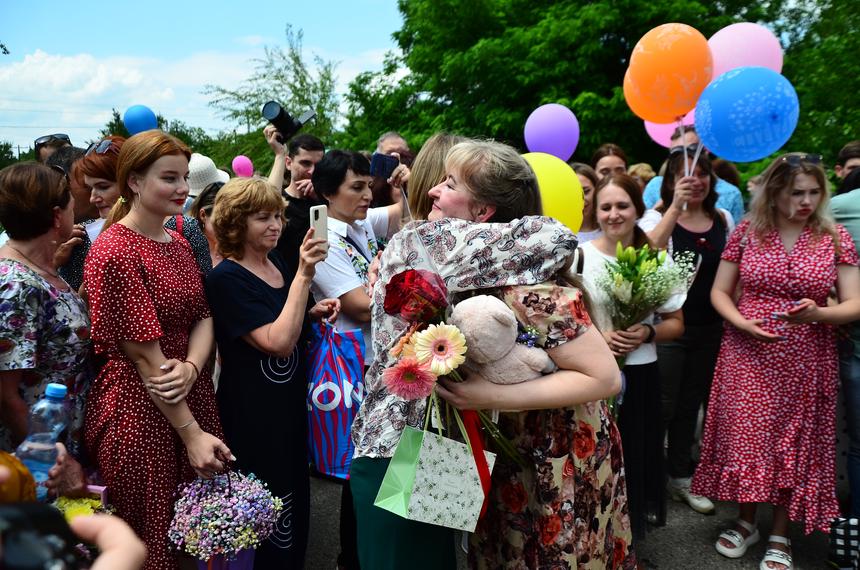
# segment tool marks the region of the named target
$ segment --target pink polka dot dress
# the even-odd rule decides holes
[[[739,264],[740,297],[737,308],[746,319],[765,319],[762,328],[786,338],[773,344],[759,341],[726,323],[709,401],[700,462],[693,478],[692,492],[720,500],[738,502],[764,502],[786,507],[792,520],[803,521],[805,532],[828,530],[830,521],[840,513],[835,495],[836,402],[838,386],[838,366],[835,327],[812,323],[789,328],[772,314],[785,311],[802,298],[810,298],[823,307],[837,278],[837,264],[858,265],[858,256],[849,233],[838,225],[838,249],[829,234],[818,236],[807,226],[788,253],[775,229],[758,240],[745,221],[734,231],[721,258]]]
[[[85,444],[108,488],[109,501],[146,544],[148,551],[145,570],[178,569],[178,563],[168,547],[167,530],[172,517],[178,484],[195,478],[183,444],[173,428],[151,400],[132,362],[118,347],[122,340],[145,342],[157,339],[166,358],[186,359],[190,331],[197,322],[210,316],[201,277],[189,245],[179,234],[168,230],[173,242],[161,243],[148,239],[120,224],[114,224],[95,241],[87,257],[84,270],[84,281],[89,299],[95,351],[106,356],[107,362],[90,390],[85,419]],[[215,402],[214,390],[209,371],[204,369],[186,399],[196,420],[204,431],[223,438]]]

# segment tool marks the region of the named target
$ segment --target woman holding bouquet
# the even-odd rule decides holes
[[[663,455],[663,431],[660,413],[660,384],[655,343],[673,340],[683,333],[684,327],[681,309],[685,295],[676,295],[655,311],[661,318],[657,325],[653,314],[648,315],[644,320],[623,330],[613,330],[607,326],[603,335],[616,358],[622,359],[626,386],[619,412],[619,427],[622,437],[631,517],[635,537],[645,537],[646,522],[661,525],[665,523],[665,502],[664,473],[661,459]],[[608,305],[614,301],[602,294],[596,284],[606,270],[607,262],[615,261],[616,246],[640,248],[651,243],[636,222],[645,209],[637,183],[626,174],[610,174],[600,182],[595,192],[594,202],[597,219],[603,234],[582,246],[584,258],[583,276],[595,296],[595,303],[608,312]]]
[[[837,347],[834,326],[860,319],[860,274],[857,270],[858,256],[849,233],[829,218],[827,181],[818,156],[792,153],[777,158],[764,173],[763,188],[754,196],[748,218],[738,226],[724,249],[711,294],[711,301],[726,323],[709,401],[701,458],[692,482],[693,493],[740,504],[738,522],[720,535],[715,548],[728,558],[739,558],[761,537],[755,524],[757,503],[773,504],[773,524],[761,568],[784,570],[792,567],[790,542],[787,536],[789,519],[803,521],[805,532],[829,529],[830,521],[840,514],[835,495],[835,410],[838,385]],[[839,302],[828,306],[828,295],[835,286]]]
[[[351,473],[359,533],[359,552],[362,567],[379,569],[412,568],[455,569],[451,530],[404,519],[372,505],[405,425],[422,428],[425,400],[406,401],[390,393],[381,380],[382,372],[396,363],[389,351],[411,324],[383,310],[388,292],[382,284],[404,270],[418,267],[436,272],[444,279],[449,293],[459,296],[478,291],[499,296],[513,309],[521,324],[534,327],[538,345],[545,348],[561,370],[528,383],[497,385],[473,374],[462,383],[440,381],[437,393],[460,409],[531,410],[501,414],[500,427],[525,460],[525,468],[499,455],[493,473],[487,513],[478,526],[469,555],[472,568],[527,567],[634,568],[618,431],[602,400],[618,392],[621,380],[609,350],[589,319],[580,290],[555,277],[569,266],[576,243],[574,234],[552,219],[539,217],[540,201],[534,173],[514,149],[498,143],[470,141],[454,146],[446,157],[446,179],[430,191],[433,204],[428,223],[409,225],[394,237],[383,255],[373,306],[375,358],[366,378],[368,393],[352,430],[357,450]]]

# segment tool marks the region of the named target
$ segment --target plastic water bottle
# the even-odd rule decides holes
[[[67,391],[66,385],[52,383],[47,386],[45,397],[32,407],[29,418],[29,434],[16,450],[15,454],[32,474],[36,483],[36,495],[38,501],[47,501],[47,488],[45,484],[48,478],[48,472],[55,463],[58,455],[55,445],[68,423],[68,412],[64,401]]]

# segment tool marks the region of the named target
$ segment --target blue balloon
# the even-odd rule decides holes
[[[123,117],[123,123],[131,136],[144,131],[158,128],[158,123],[155,113],[149,108],[143,105],[133,105],[127,109]]]
[[[777,72],[766,67],[741,67],[725,72],[712,81],[702,93],[696,107],[696,129],[704,146],[719,157],[736,162],[752,162],[766,157],[778,150],[787,142],[795,130],[799,116],[799,101],[795,90],[790,82]]]

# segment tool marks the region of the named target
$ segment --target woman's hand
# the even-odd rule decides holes
[[[75,224],[73,228],[69,239],[60,245],[54,253],[53,262],[55,267],[61,267],[67,264],[74,248],[83,243],[83,239],[86,235],[85,227],[81,224]]]
[[[635,350],[647,339],[650,334],[650,329],[646,326],[642,324],[636,324],[624,330],[618,330],[602,333],[614,356],[623,356]]]
[[[223,470],[225,466],[222,458],[232,461],[237,460],[226,445],[218,438],[202,430],[196,422],[191,425],[178,431],[186,448],[190,464],[199,476],[206,479],[211,478]]]
[[[332,299],[324,299],[312,307],[309,312],[310,317],[314,319],[325,319],[327,322],[332,323],[336,320],[341,308],[341,304],[339,299]]]
[[[61,443],[56,443],[58,454],[55,465],[48,472],[48,479],[46,482],[46,486],[49,492],[56,496],[64,496],[75,497],[84,495],[86,491],[87,481],[82,466],[67,451],[65,446]]]
[[[143,565],[147,552],[143,543],[135,534],[129,525],[117,516],[97,514],[96,515],[75,517],[69,524],[73,532],[84,541],[97,546],[100,553],[90,570],[139,570]]]
[[[150,377],[146,387],[163,401],[170,404],[175,404],[184,399],[197,379],[197,369],[189,362],[180,361],[176,359],[169,359],[159,368],[166,372],[163,376]]]
[[[690,200],[694,187],[699,182],[694,176],[684,176],[676,181],[673,191],[673,196],[670,208],[683,209],[684,205]]]
[[[738,329],[757,340],[770,343],[783,340],[782,336],[770,333],[761,328],[760,325],[764,323],[764,320],[760,319],[746,319],[740,325],[736,325]]]
[[[786,312],[777,314],[776,317],[793,325],[814,323],[820,320],[820,309],[814,301],[808,298],[804,298],[797,302],[794,307],[790,308]]]
[[[381,263],[381,257],[384,252],[379,251],[369,265],[367,276],[368,276],[367,291],[368,296],[372,298],[375,284],[378,280]]]
[[[322,261],[326,258],[328,251],[328,244],[327,235],[317,239],[314,234],[314,228],[310,228],[306,234],[304,239],[300,247],[299,258],[299,266],[298,273],[309,280],[314,277],[316,264]]]
[[[471,371],[462,382],[455,381],[440,377],[437,384],[437,394],[458,409],[477,410],[498,408],[500,386],[490,382],[478,373]]]
[[[399,190],[407,183],[411,173],[409,167],[401,162],[393,171],[391,175],[387,180],[388,184],[393,188],[398,190],[398,195],[395,201],[399,201]],[[400,155],[396,151],[390,154],[400,160]]]
[[[278,131],[276,127],[270,124],[264,127],[263,133],[265,138],[271,149],[276,156],[285,155],[286,151],[285,145],[278,140]]]

